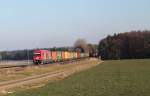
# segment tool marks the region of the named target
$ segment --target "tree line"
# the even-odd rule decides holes
[[[112,36],[110,36],[110,35],[100,41],[98,47],[99,54],[101,57],[101,58],[106,60],[109,59],[135,59],[150,58],[150,31],[146,31],[148,30],[144,31],[135,31],[127,32],[123,33],[115,34]]]
[[[32,59],[33,55],[33,50],[18,50],[14,51],[4,51],[0,52],[0,60],[27,60],[30,59],[28,60]]]
[[[90,53],[90,56],[94,56],[96,51],[97,51],[97,45],[93,44],[89,44],[85,41],[87,40],[82,39],[78,39],[75,43],[73,47],[61,47],[45,48],[36,48],[36,49],[40,49],[52,51],[78,51],[83,52]],[[35,49],[29,49],[31,50],[27,49],[24,49],[26,50],[22,50],[8,51],[4,51],[0,52],[0,60],[32,60],[33,58],[33,52]]]
[[[33,51],[36,49],[25,49],[23,50],[8,51],[4,51],[0,52],[0,60],[29,60],[27,59],[32,60],[33,58]],[[63,51],[65,51],[72,48],[70,47],[62,47],[56,48],[58,47],[55,47],[51,48],[35,48],[38,49],[49,50],[54,51],[58,50]]]

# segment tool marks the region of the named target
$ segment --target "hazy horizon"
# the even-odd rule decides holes
[[[149,13],[150,5],[150,0],[138,0],[140,1],[134,0],[95,0],[22,0],[6,0],[4,1],[0,1],[0,45],[0,51],[7,50],[30,49],[39,47],[40,48],[45,48],[56,46],[56,47],[67,46],[72,46],[77,39],[82,38],[86,40],[87,42],[96,44],[103,38],[109,35],[116,33],[126,32],[134,30],[150,30],[150,11]]]

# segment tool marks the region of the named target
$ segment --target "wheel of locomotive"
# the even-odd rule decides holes
[[[44,61],[42,61],[39,63],[43,65],[44,63]]]

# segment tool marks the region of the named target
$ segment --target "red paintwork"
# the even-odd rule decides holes
[[[79,60],[80,56],[80,52],[77,52],[77,57]]]
[[[51,52],[47,50],[34,50],[34,51],[33,55],[34,54],[33,58],[33,62],[36,63],[37,61],[47,63],[49,63],[51,57],[50,53],[51,55]]]
[[[57,52],[56,51],[52,51],[51,54],[52,59],[55,63],[57,60]]]
[[[65,51],[62,51],[61,54],[62,61],[65,61]]]

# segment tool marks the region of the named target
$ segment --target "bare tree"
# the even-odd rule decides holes
[[[79,39],[75,42],[74,47],[75,47],[77,51],[86,52],[88,53],[89,51],[88,45],[85,39]]]

